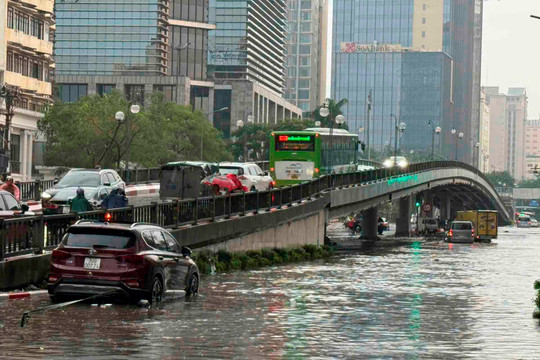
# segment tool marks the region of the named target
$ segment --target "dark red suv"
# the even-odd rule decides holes
[[[48,291],[52,300],[56,301],[67,296],[88,296],[116,290],[115,295],[124,296],[136,301],[146,299],[151,303],[160,301],[167,290],[185,290],[187,296],[198,293],[199,281],[199,271],[194,261],[190,258],[191,250],[178,244],[175,238],[166,230],[158,226],[138,223],[128,224],[93,222],[83,220],[71,226],[58,247],[51,253],[50,272],[48,279]]]

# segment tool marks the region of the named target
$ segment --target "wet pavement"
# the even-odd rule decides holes
[[[330,232],[335,242],[360,245],[339,255],[331,260],[202,277],[200,296],[187,302],[181,297],[165,301],[158,310],[120,304],[103,307],[81,304],[32,316],[25,328],[19,327],[22,311],[49,304],[44,296],[0,302],[0,358],[108,359],[155,358],[169,359],[188,358],[280,359],[285,358],[431,358],[529,359],[540,358],[540,322],[532,318],[534,292],[533,281],[540,277],[540,229],[500,228],[500,237],[491,244],[453,245],[436,240],[406,239],[396,244],[385,232],[383,239],[373,244],[362,243],[350,237],[339,226]]]

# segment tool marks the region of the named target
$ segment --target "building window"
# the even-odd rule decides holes
[[[164,100],[171,102],[175,102],[175,92],[176,86],[170,85],[154,85],[154,92],[161,92],[164,96]],[[194,87],[195,86],[192,86],[192,92]]]
[[[304,55],[308,55],[310,54],[311,46],[309,45],[300,45],[299,48],[299,53]]]
[[[309,22],[304,22],[300,23],[300,31],[303,32],[310,32],[311,30],[311,23]]]
[[[423,4],[422,7],[423,10],[426,10],[427,6],[426,4]]]
[[[77,102],[79,98],[87,95],[87,84],[58,84],[58,96],[61,101],[66,103],[73,102]]]
[[[307,21],[311,20],[311,12],[304,11],[302,12],[301,13],[301,20],[303,21]]]
[[[144,104],[144,85],[126,85],[125,88],[125,94],[128,101],[140,104]]]
[[[422,24],[426,24],[426,18],[422,18]]]
[[[302,77],[309,77],[311,76],[310,72],[311,68],[309,67],[302,67],[300,68],[299,69],[299,76]]]
[[[310,87],[310,79],[299,79],[298,84],[298,88],[309,89]]]
[[[16,173],[20,173],[20,152],[21,148],[20,139],[20,135],[11,134],[10,141],[10,163],[11,169],[10,167],[11,172]]]
[[[300,43],[311,43],[311,35],[309,34],[301,34],[300,37]]]
[[[8,28],[9,28],[23,32],[26,34],[36,37],[40,39],[44,39],[44,21],[38,18],[31,16],[12,8],[13,7],[8,7],[7,22]]]
[[[301,57],[300,60],[300,66],[310,66],[311,64],[311,58],[309,57]]]
[[[311,1],[307,1],[303,0],[305,1],[301,1],[301,9],[308,10],[312,9],[311,8]]]
[[[115,89],[115,85],[113,84],[97,84],[97,93],[101,96],[103,96],[105,94],[109,94]]]
[[[426,36],[426,32],[424,31],[422,31],[422,38],[425,38]]]
[[[298,90],[298,99],[305,100],[309,100],[310,96],[310,91],[308,90]]]

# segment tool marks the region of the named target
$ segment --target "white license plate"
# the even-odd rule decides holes
[[[84,261],[84,268],[87,269],[96,270],[100,268],[100,264],[101,260],[100,258],[90,258],[86,257]]]
[[[62,208],[62,213],[66,214],[70,212],[70,208],[69,206],[65,206],[63,207]]]

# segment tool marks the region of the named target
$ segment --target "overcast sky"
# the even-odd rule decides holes
[[[482,86],[499,86],[501,92],[506,93],[509,87],[525,87],[528,95],[528,119],[540,119],[540,20],[530,18],[531,14],[540,16],[540,0],[484,0]]]

